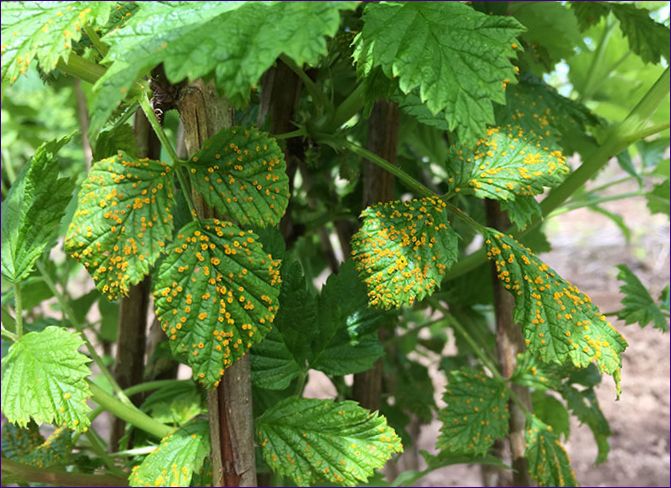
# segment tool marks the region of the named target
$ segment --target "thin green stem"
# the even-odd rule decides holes
[[[162,145],[168,154],[171,160],[173,166],[177,166],[179,162],[179,158],[170,140],[169,140],[156,116],[149,99],[146,93],[145,93],[138,97],[138,101],[147,119]]]
[[[152,452],[156,450],[158,446],[144,446],[146,447],[135,448],[116,452],[109,454],[113,457],[133,457],[150,454]]]
[[[308,377],[308,373],[307,372],[303,372],[299,374],[295,392],[296,396],[300,398],[301,397],[307,381]]]
[[[93,345],[89,340],[84,331],[85,325],[78,320],[71,307],[68,300],[64,294],[59,291],[56,285],[42,263],[38,262],[37,267],[44,282],[56,298],[64,314],[71,323],[71,325],[79,331],[86,347],[92,359],[99,369],[101,373],[108,381],[121,401],[128,405],[133,405],[126,396],[118,383],[112,374],[106,366]]]
[[[589,67],[584,87],[577,101],[582,101],[586,98],[590,98],[594,90],[593,85],[598,67],[599,67],[602,62],[608,42],[608,40],[614,27],[614,23],[610,22],[605,27],[601,37],[592,57],[591,63]]]
[[[330,120],[322,130],[327,133],[333,133],[346,122],[359,112],[364,105],[366,97],[366,83],[360,83],[355,89],[335,110],[332,120]]]
[[[440,318],[423,323],[405,331],[403,334],[395,335],[383,342],[386,344],[384,345],[398,343],[411,336],[416,335],[422,330],[426,328],[445,321],[445,317],[440,317]]]
[[[69,472],[35,467],[18,462],[2,456],[1,462],[3,473],[8,473],[24,481],[59,486],[127,486],[127,476],[120,477],[109,474],[91,474],[76,472]]]
[[[646,196],[648,192],[642,191],[635,191],[633,192],[629,192],[616,195],[611,195],[593,199],[592,200],[576,201],[570,202],[563,207],[558,208],[545,218],[549,219],[571,211],[604,203],[636,197]]]
[[[15,326],[17,338],[20,339],[23,334],[23,314],[22,299],[20,287],[20,283],[15,283],[13,284],[15,299]]]
[[[113,414],[117,417],[136,427],[157,437],[162,438],[168,435],[172,430],[170,427],[154,419],[135,407],[124,404],[113,396],[109,394],[97,385],[89,381],[88,383],[92,393],[92,399],[105,410]]]
[[[105,57],[108,51],[109,51],[109,47],[103,42],[102,42],[100,38],[95,31],[95,30],[90,24],[86,24],[83,29],[85,33],[88,37],[95,49],[99,52],[101,56]]]
[[[315,103],[327,110],[333,110],[330,103],[314,82],[301,67],[296,64],[293,60],[286,55],[282,54],[279,59],[283,62],[300,78],[306,89],[313,99]]]
[[[92,84],[96,83],[106,72],[106,68],[90,61],[74,53],[70,53],[67,63],[60,59],[57,64],[58,69],[67,74],[78,78]]]
[[[18,341],[18,336],[4,327],[4,325],[0,325],[2,336],[3,336],[9,339],[14,342]]]
[[[487,369],[489,369],[493,376],[502,381],[506,381],[505,380],[494,363],[485,353],[482,348],[472,337],[459,321],[454,318],[443,306],[440,307],[444,314],[445,319],[450,323],[453,328],[471,347],[476,355]]]
[[[345,143],[345,147],[361,157],[370,161],[398,178],[409,188],[419,195],[424,197],[437,195],[433,191],[411,176],[397,166],[391,163],[372,152],[352,142],[349,141]]]
[[[306,135],[306,131],[302,128],[293,131],[280,134],[271,136],[275,139],[280,140],[287,139],[297,137],[301,137]]]
[[[198,215],[191,197],[188,190],[187,181],[182,172],[182,167],[175,167],[175,173],[177,177],[180,188],[186,201],[191,215],[193,220],[198,220]]]
[[[4,168],[7,175],[10,186],[15,181],[16,175],[14,169],[9,152],[10,151],[6,149],[2,149],[3,168]]]
[[[453,213],[462,220],[473,227],[473,228],[482,233],[486,231],[486,226],[483,225],[476,221],[466,213],[457,207],[450,203],[446,203],[446,208]]]
[[[111,473],[123,477],[128,476],[125,472],[116,466],[112,457],[108,453],[102,441],[94,430],[88,429],[85,434],[91,445],[91,447],[98,457],[103,460],[103,461]]]

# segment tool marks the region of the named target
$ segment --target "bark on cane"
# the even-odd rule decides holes
[[[257,482],[256,475],[251,386],[251,372],[248,354],[227,369],[218,387],[208,392],[208,405],[212,448],[213,486],[255,486]],[[182,88],[177,105],[184,130],[184,141],[188,155],[196,153],[206,140],[220,130],[232,125],[233,113],[229,104],[217,95],[214,87],[199,80]],[[200,218],[214,217],[214,211],[205,204],[201,196],[194,192],[193,199]]]
[[[507,378],[511,377],[515,369],[516,363],[516,355],[524,350],[524,345],[520,327],[513,322],[514,298],[501,284],[498,280],[495,266],[491,265],[494,290],[496,325],[496,336],[497,348],[503,376]],[[510,428],[508,438],[512,461],[514,486],[530,486],[531,482],[528,472],[528,462],[525,456],[525,432],[526,416],[524,411],[515,402],[509,401],[510,415]],[[508,226],[506,215],[501,211],[498,202],[487,199],[486,204],[488,226],[504,231]],[[531,401],[529,389],[514,384],[511,388],[527,409],[531,410]]]

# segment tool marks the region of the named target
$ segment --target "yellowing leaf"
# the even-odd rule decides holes
[[[204,143],[203,149],[192,157],[190,165],[194,187],[202,195],[206,202],[241,225],[262,227],[277,224],[283,216],[288,204],[289,194],[289,186],[283,152],[273,138],[252,128],[246,129],[234,128],[222,130]]]
[[[440,283],[444,274],[457,259],[457,235],[450,226],[445,211],[445,203],[437,197],[427,197],[406,202],[396,201],[375,205],[364,210],[362,214],[363,222],[361,228],[352,239],[352,255],[358,272],[367,286],[370,305],[385,308],[397,308],[404,304],[411,304],[431,294]]]
[[[527,420],[526,441],[527,445],[525,453],[529,464],[529,472],[535,481],[541,486],[576,486],[576,479],[567,454],[558,437],[549,426],[545,424],[536,417],[532,416]]]
[[[268,332],[277,312],[280,287],[279,262],[264,252],[255,234],[250,231],[245,232],[229,222],[211,219],[191,222],[181,229],[162,262],[154,283],[155,310],[163,329],[169,337],[172,351],[193,369],[193,373],[200,383],[208,387],[216,386],[227,367],[243,356],[252,345],[260,341]]]
[[[480,198],[489,198],[503,200],[513,199],[517,196],[528,196],[542,193],[545,186],[551,187],[560,183],[569,171],[564,155],[559,151],[547,147],[540,136],[513,125],[488,129],[486,137],[479,140],[474,149],[458,146],[452,147],[447,169],[449,176],[448,182],[451,190],[474,195]]]
[[[515,296],[514,320],[522,326],[525,343],[530,351],[546,362],[565,363],[570,360],[576,367],[586,367],[593,362],[604,372],[613,375],[619,390],[619,383],[621,364],[621,354],[627,346],[627,342],[592,303],[590,298],[564,279],[515,239],[489,228],[485,236],[488,258],[495,263],[499,280]]]
[[[121,152],[117,156],[102,160],[94,164],[80,190],[77,209],[66,236],[65,247],[68,253],[83,264],[92,276],[99,290],[111,299],[127,294],[129,287],[141,281],[159,256],[172,235],[173,223],[172,209],[173,203],[172,169],[164,163],[147,159],[136,159]]]

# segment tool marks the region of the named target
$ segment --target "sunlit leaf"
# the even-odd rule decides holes
[[[625,265],[622,264],[617,266],[619,271],[617,277],[622,283],[620,290],[624,296],[622,300],[623,309],[617,312],[617,316],[619,320],[624,320],[626,324],[638,323],[642,327],[652,324],[654,328],[664,331],[669,331],[669,317],[662,312],[661,306],[657,304],[648,291],[635,274]]]

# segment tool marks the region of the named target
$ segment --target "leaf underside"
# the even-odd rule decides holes
[[[69,461],[72,448],[72,432],[63,427],[58,428],[46,439],[39,433],[39,427],[31,421],[25,429],[10,423],[4,424],[2,428],[2,450],[3,456],[21,463],[40,469],[52,466],[64,465]]]

